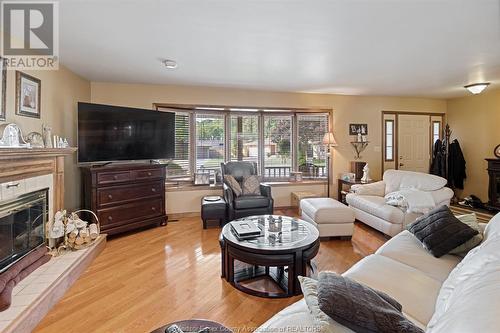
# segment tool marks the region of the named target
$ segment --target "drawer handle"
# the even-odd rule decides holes
[[[112,221],[113,220],[112,216],[108,216],[107,220],[108,218],[108,221]]]
[[[20,183],[16,183],[14,184],[9,184],[5,187],[8,189],[14,187],[18,188],[17,187],[21,184]]]
[[[112,199],[114,197],[110,194],[108,194],[108,199]]]
[[[113,178],[115,180],[119,179],[118,178],[118,175],[114,175]]]
[[[153,174],[150,172],[148,172],[147,175],[150,176]]]
[[[152,192],[156,192],[156,188],[152,188],[151,190]]]
[[[152,211],[156,211],[156,207],[152,207],[152,209],[151,207]]]

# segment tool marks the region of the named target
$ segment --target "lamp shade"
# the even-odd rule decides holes
[[[324,134],[323,140],[323,144],[324,144],[332,146],[338,146],[338,145],[335,139],[333,132],[328,132]]]

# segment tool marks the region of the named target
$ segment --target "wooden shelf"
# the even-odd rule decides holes
[[[10,159],[15,158],[34,158],[53,157],[73,154],[73,153],[77,151],[77,147],[57,148],[8,148],[0,147],[0,160]]]

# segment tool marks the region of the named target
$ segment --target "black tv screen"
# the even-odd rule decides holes
[[[78,102],[78,163],[130,160],[169,159],[174,157],[175,117],[174,113],[124,107]]]

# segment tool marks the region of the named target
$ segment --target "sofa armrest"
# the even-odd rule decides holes
[[[447,205],[449,206],[451,198],[453,198],[454,194],[453,190],[447,187],[444,187],[440,189],[435,191],[430,192],[437,206],[442,205]]]
[[[386,185],[384,181],[373,182],[375,183],[365,184],[358,184],[351,186],[351,191],[355,193],[355,194],[364,195],[368,195],[384,197],[385,195],[385,191]]]
[[[232,190],[227,184],[223,183],[223,194],[227,205],[232,208],[233,204],[233,199],[234,199]]]
[[[266,184],[260,184],[260,189],[261,195],[265,196],[272,199],[271,192],[271,186]]]

